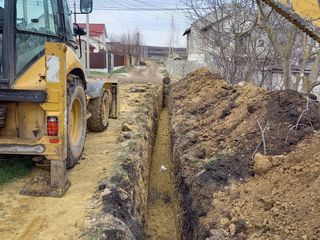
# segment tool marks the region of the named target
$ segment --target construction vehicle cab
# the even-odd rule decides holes
[[[70,9],[66,0],[0,0],[0,154],[15,154],[42,156],[51,161],[51,185],[60,187],[66,184],[66,168],[72,168],[79,160],[83,150],[87,127],[92,131],[104,131],[107,127],[110,113],[116,118],[117,96],[117,84],[103,81],[87,81],[84,69],[76,53],[78,47],[75,34],[81,35],[81,29],[74,30]],[[81,12],[87,14],[92,11],[92,0],[82,0],[81,5]]]

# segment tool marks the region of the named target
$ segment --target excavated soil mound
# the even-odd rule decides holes
[[[304,138],[320,128],[320,111],[318,102],[295,91],[280,91],[270,92],[245,83],[234,86],[223,80],[219,75],[214,75],[202,69],[189,75],[184,79],[172,85],[170,95],[170,102],[171,136],[173,151],[173,158],[176,168],[176,181],[181,190],[184,214],[183,219],[184,239],[204,239],[211,236],[210,230],[214,228],[217,223],[206,221],[208,212],[212,209],[213,194],[234,182],[244,182],[254,175],[254,155],[259,152],[271,155],[277,155],[289,152]],[[245,224],[240,222],[241,227],[246,228]]]
[[[260,175],[244,184],[234,184],[213,195],[212,207],[213,206],[204,223],[211,228],[211,240],[222,239],[244,239],[267,240],[320,240],[320,153],[319,149],[320,143],[320,135],[318,134],[305,140],[295,151],[285,156],[264,157],[264,161],[269,161],[273,166],[264,175]]]

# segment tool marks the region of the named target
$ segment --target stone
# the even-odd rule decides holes
[[[129,124],[125,123],[122,125],[122,131],[124,132],[128,132],[132,131],[132,128]]]
[[[211,230],[210,231],[210,238],[207,239],[212,240],[224,240],[228,239],[226,237],[228,234],[225,230],[221,229],[213,229]]]
[[[171,82],[171,81],[170,77],[165,77],[164,79],[163,77],[163,82],[165,85],[169,85]]]
[[[244,81],[242,81],[237,84],[239,87],[244,87],[246,84],[246,82]]]
[[[223,218],[221,219],[219,224],[221,228],[225,228],[230,224],[230,220],[227,218]]]
[[[234,224],[230,224],[229,227],[229,231],[231,236],[234,236],[236,233],[236,225]]]
[[[247,111],[251,114],[255,113],[257,109],[254,103],[249,103],[247,106]]]
[[[126,201],[129,197],[129,195],[125,192],[121,192],[120,191],[119,196],[122,201]]]
[[[103,192],[101,194],[102,199],[103,198],[108,196],[112,193],[110,189],[109,188],[105,188]]]
[[[103,191],[106,187],[107,186],[105,182],[101,182],[98,187],[99,191]]]
[[[131,87],[131,92],[134,93],[143,93],[147,91],[147,87],[133,87],[132,89]]]

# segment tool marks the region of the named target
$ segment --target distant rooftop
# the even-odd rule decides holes
[[[107,35],[107,33],[105,24],[90,24],[89,29],[90,27],[90,36],[96,37],[94,36],[100,36],[104,34],[106,37]],[[84,23],[79,23],[79,26],[82,28],[86,28],[86,24]]]

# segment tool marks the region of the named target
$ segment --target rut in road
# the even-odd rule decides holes
[[[147,218],[147,240],[180,240],[179,226],[178,221],[178,199],[175,193],[173,175],[173,164],[170,157],[169,128],[168,109],[164,108],[160,116],[159,124],[154,148],[150,174],[149,185],[148,211]],[[163,165],[168,170],[164,171],[160,170]]]

